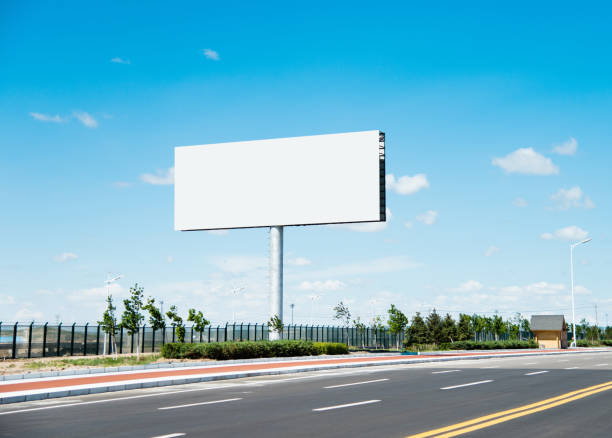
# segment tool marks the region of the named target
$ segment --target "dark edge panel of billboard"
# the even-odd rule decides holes
[[[379,165],[380,195],[380,221],[386,221],[386,191],[385,168],[385,133],[379,131]]]

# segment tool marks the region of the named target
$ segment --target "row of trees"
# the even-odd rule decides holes
[[[172,322],[178,342],[184,342],[185,336],[185,327],[183,319],[178,313],[177,307],[172,305],[165,315],[161,312],[161,308],[157,306],[154,297],[149,297],[145,303],[144,294],[144,289],[136,283],[129,291],[129,297],[123,300],[124,308],[120,321],[117,320],[115,307],[112,295],[107,296],[107,306],[102,316],[102,320],[98,321],[103,331],[107,334],[112,345],[113,354],[117,356],[116,336],[120,329],[124,328],[129,336],[137,334],[145,318],[143,311],[148,312],[148,323],[155,330],[166,328],[166,317]],[[187,321],[192,322],[195,330],[201,333],[210,322],[206,319],[201,311],[189,308]],[[137,345],[136,351],[138,360],[140,353],[140,337],[136,335]]]
[[[487,316],[460,314],[457,321],[449,314],[442,316],[434,309],[429,315],[423,316],[418,312],[410,319],[398,308],[393,303],[387,311],[387,320],[385,321],[379,316],[374,317],[368,325],[358,317],[351,321],[351,314],[347,306],[341,301],[334,309],[334,318],[346,327],[347,344],[349,340],[348,329],[351,323],[362,335],[368,327],[375,332],[388,327],[389,331],[396,336],[398,350],[401,336],[403,333],[406,345],[419,344],[436,344],[473,339],[477,333],[487,332],[493,334],[497,341],[501,335],[507,334],[510,339],[521,339],[524,332],[530,332],[529,321],[517,312],[513,318],[504,320],[500,315]]]

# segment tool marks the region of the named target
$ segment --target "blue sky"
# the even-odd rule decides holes
[[[267,320],[267,229],[233,230],[225,234],[173,232],[173,146],[376,129],[387,132],[387,171],[396,178],[387,191],[391,220],[386,227],[302,227],[285,229],[285,316],[289,321],[288,303],[295,303],[295,322],[332,323],[332,306],[344,299],[355,315],[368,320],[394,303],[409,315],[435,307],[445,312],[564,313],[569,317],[569,242],[589,236],[593,241],[576,249],[577,316],[594,320],[597,304],[600,324],[612,311],[612,288],[608,273],[612,260],[610,187],[612,78],[610,8],[604,3],[583,7],[561,2],[494,5],[489,2],[423,4],[402,2],[373,6],[364,2],[290,4],[235,2],[222,5],[196,2],[170,6],[167,2],[92,5],[12,2],[0,6],[0,111],[2,131],[0,170],[0,321],[96,321],[104,305],[106,273],[125,275],[111,290],[120,299],[136,281],[151,295],[186,312],[188,307],[201,308],[214,322]],[[233,184],[231,172],[222,184]]]

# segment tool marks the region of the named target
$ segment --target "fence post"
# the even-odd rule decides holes
[[[264,325],[266,324],[262,323],[261,330],[261,340],[264,340]]]
[[[45,357],[46,357],[46,348],[47,334],[48,326],[47,328],[48,323],[47,321],[44,325],[43,332],[43,343],[42,356]],[[0,325],[1,327],[1,322]]]
[[[71,328],[71,339],[70,352],[70,356],[73,356],[74,350],[74,340],[75,328],[76,322],[74,322]]]
[[[227,332],[228,324],[227,322],[226,322],[224,330],[224,341],[227,341],[227,336],[228,330]]]
[[[193,324],[190,331],[190,343],[193,343]]]
[[[173,322],[172,327],[172,343],[176,342],[175,341],[175,325]]]
[[[146,325],[143,325],[142,330],[143,328],[142,339],[141,353],[144,353],[145,351],[145,329]]]
[[[83,355],[86,356],[87,354],[87,342],[88,326],[89,322],[87,322],[84,329],[84,350]]]
[[[100,331],[100,325],[97,326],[96,335],[96,355],[99,355],[99,349]]]
[[[250,325],[252,324],[248,323],[247,328],[247,341],[250,341]]]
[[[202,343],[203,341],[203,329],[201,329],[199,333],[199,343]]]
[[[57,340],[56,351],[56,356],[60,356],[61,337],[61,329],[62,323],[60,322],[58,326]]]
[[[243,338],[243,323],[241,323],[240,326],[240,335],[239,340],[241,340],[242,342]]]
[[[32,333],[34,321],[32,321],[29,328],[28,341],[28,358],[31,358],[31,351]]]
[[[208,343],[212,342],[210,341],[211,337],[211,331],[212,325],[209,325],[208,332]]]
[[[16,346],[17,328],[18,322],[16,322],[13,329],[12,351],[12,358],[15,359],[16,357]]]
[[[120,338],[119,353],[122,354],[123,346],[123,326],[121,326],[120,329]]]
[[[162,328],[162,346],[165,345],[165,341],[166,331],[165,321],[164,324]]]
[[[152,350],[151,350],[153,354],[155,351],[155,334],[156,330],[154,326],[152,329]]]

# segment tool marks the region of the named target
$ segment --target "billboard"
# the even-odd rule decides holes
[[[385,166],[384,133],[374,130],[358,132],[190,146],[175,147],[175,229],[184,231],[276,226],[306,225],[385,221]]]

